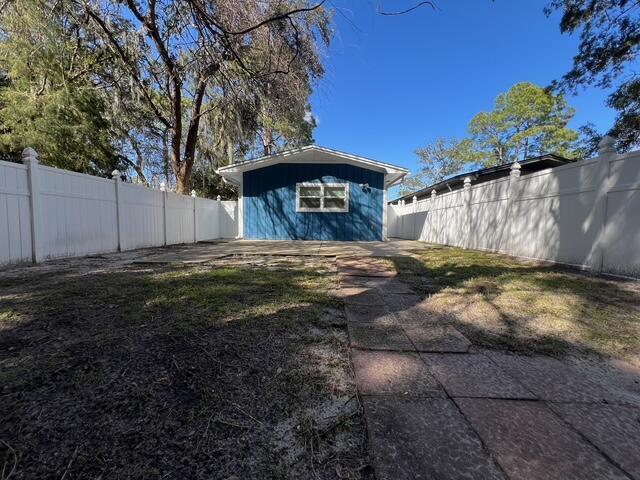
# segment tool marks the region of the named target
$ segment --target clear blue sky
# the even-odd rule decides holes
[[[577,48],[578,38],[559,34],[559,16],[548,18],[542,13],[546,0],[436,0],[438,11],[425,7],[402,16],[386,17],[375,14],[377,4],[388,10],[400,10],[418,2],[413,0],[332,0],[332,5],[341,11],[335,15],[336,35],[325,60],[326,74],[317,87],[312,99],[313,114],[320,120],[314,135],[317,144],[403,166],[415,171],[417,164],[414,150],[440,136],[465,136],[467,123],[477,112],[491,109],[497,95],[521,80],[544,86],[568,70]],[[613,125],[614,113],[603,104],[607,93],[597,89],[589,89],[567,99],[577,111],[571,125],[575,128],[591,120],[603,132]]]

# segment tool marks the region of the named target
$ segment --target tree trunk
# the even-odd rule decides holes
[[[163,160],[163,172],[165,179],[165,181],[168,185],[169,181],[170,164],[169,143],[169,128],[166,128],[163,133],[162,138],[162,142],[163,148],[162,152]]]
[[[133,149],[136,155],[136,162],[134,166],[134,169],[138,177],[144,186],[148,186],[148,182],[144,173],[144,156],[141,150],[137,141],[134,137],[130,137],[130,142]]]
[[[176,192],[183,194],[188,194],[190,186],[190,167],[187,171],[187,163],[183,161],[176,167],[178,168],[174,167],[174,171],[176,178]]]
[[[148,181],[144,172],[145,157],[136,138],[135,133],[127,132],[122,132],[122,135],[126,137],[135,155],[135,162],[126,156],[121,156],[134,170],[138,178],[143,185],[147,186],[149,185]]]
[[[183,163],[181,157],[181,139],[176,133],[175,127],[171,133],[171,151],[170,153],[172,169],[174,173],[176,180],[176,189],[178,193],[184,193],[182,187],[184,184],[185,179],[182,172],[183,170]]]
[[[271,82],[267,82],[265,90],[265,98],[261,103],[261,110],[263,127],[262,132],[263,153],[266,157],[273,153],[273,132],[271,124],[271,113],[269,110],[269,103],[272,89]]]
[[[178,149],[178,162],[174,162],[174,169],[176,176],[176,192],[187,195],[190,190],[190,179],[195,159],[195,154],[199,130],[199,124],[201,116],[201,109],[207,82],[206,78],[201,78],[198,82],[192,105],[191,118],[187,133],[184,150],[184,155],[181,161]]]
[[[273,134],[271,128],[265,127],[262,132],[263,150],[263,155],[267,156],[272,155],[273,151]]]

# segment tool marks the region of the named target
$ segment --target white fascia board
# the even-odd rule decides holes
[[[409,172],[403,168],[350,154],[312,145],[272,155],[219,168],[216,172],[229,182],[238,185],[244,172],[282,163],[306,163],[329,164],[339,164],[344,163],[362,167],[375,171],[385,173],[385,185],[390,186],[399,182]],[[321,155],[311,156],[312,152]]]

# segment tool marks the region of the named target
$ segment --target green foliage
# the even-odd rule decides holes
[[[206,175],[222,164],[254,154],[256,147],[282,148],[310,143],[315,123],[306,117],[313,83],[324,73],[319,49],[331,40],[330,15],[320,6],[305,0],[287,0],[275,3],[191,0],[187,9],[177,0],[158,2],[151,0],[94,2],[70,0],[6,0],[0,8],[0,157],[15,156],[28,145],[38,150],[44,163],[83,172],[107,175],[115,168],[127,171],[127,177],[142,183],[155,183],[161,177],[181,193],[188,193],[193,170]]]
[[[233,200],[237,199],[237,191],[235,187],[223,181],[221,176],[217,175],[208,165],[204,164],[196,167],[192,174],[192,187],[196,192],[198,197],[216,199],[219,194],[222,200]]]
[[[41,161],[46,164],[67,169],[99,175],[109,175],[112,170],[122,166],[114,147],[113,136],[107,116],[108,97],[94,86],[83,72],[98,61],[99,53],[86,51],[80,39],[74,36],[73,26],[60,20],[58,4],[42,0],[24,0],[5,8],[0,20],[0,58],[5,68],[6,80],[0,87],[0,152],[14,156],[27,147],[33,147],[39,152]]]
[[[523,82],[515,85],[507,92],[498,96],[494,110],[480,113],[473,118],[469,125],[475,159],[486,166],[507,163],[546,153],[554,153],[564,156],[572,156],[572,146],[578,137],[577,133],[566,126],[574,114],[574,109],[569,107],[562,96],[553,94],[531,83]]]
[[[0,149],[6,152],[19,152],[29,146],[34,148],[39,152],[42,163],[57,167],[96,175],[109,176],[112,170],[123,167],[113,148],[108,122],[101,114],[105,109],[105,102],[91,90],[68,88],[50,92],[41,96],[33,96],[19,86],[12,86],[1,91],[0,98],[3,106],[0,112],[0,121],[5,131],[0,136]]]
[[[549,15],[556,11],[562,11],[560,26],[561,32],[570,34],[579,32],[580,40],[578,51],[573,60],[573,67],[553,86],[560,91],[567,91],[575,93],[581,86],[592,85],[607,89],[615,87],[614,91],[608,98],[607,104],[619,113],[610,133],[619,139],[619,148],[627,150],[640,144],[640,71],[638,73],[636,60],[640,51],[640,4],[633,0],[552,0],[544,11]]]
[[[419,171],[415,174],[407,175],[399,187],[399,191],[398,192],[400,196],[404,196],[416,192],[425,186],[425,183],[421,174],[421,171]]]
[[[462,140],[438,138],[435,142],[415,151],[419,159],[420,170],[405,183],[401,190],[402,195],[417,190],[423,186],[435,183],[458,173],[469,167],[482,166],[486,167],[506,163],[548,153],[553,153],[570,158],[589,150],[589,141],[582,142],[576,152],[577,132],[567,127],[574,113],[574,109],[568,106],[562,95],[555,95],[535,85],[526,82],[516,84],[507,92],[499,95],[492,111],[479,113],[470,120],[468,128],[470,136]]]
[[[189,0],[187,8],[178,0],[157,1],[145,0],[121,2],[110,0],[102,2],[81,2],[84,21],[81,27],[90,35],[95,36],[97,45],[107,45],[113,53],[112,68],[97,75],[101,83],[111,85],[121,98],[133,95],[150,112],[154,125],[142,125],[147,131],[159,129],[164,142],[162,160],[172,169],[176,192],[189,193],[191,176],[197,161],[228,159],[231,153],[243,152],[261,136],[263,144],[271,146],[276,133],[286,140],[309,137],[301,121],[311,92],[310,83],[323,73],[318,46],[329,39],[328,17],[321,6],[306,0],[287,0],[276,2],[238,2],[234,0]]]
[[[576,143],[574,152],[576,157],[585,159],[597,156],[598,145],[604,135],[600,134],[593,123],[590,122],[580,127],[579,126],[580,137],[579,141]]]
[[[640,77],[637,77],[632,80],[625,82],[612,94],[608,97],[608,105],[618,112],[614,125],[609,133],[617,139],[619,148],[624,151],[629,150],[633,147],[640,146]]]
[[[401,188],[401,194],[406,194],[419,189],[421,186],[437,183],[449,177],[458,173],[468,165],[476,162],[477,156],[473,149],[473,145],[470,139],[458,140],[454,138],[448,139],[440,137],[436,139],[433,143],[414,151],[419,158],[419,164],[420,168],[418,173],[406,180]]]
[[[296,38],[296,54],[292,56],[271,53],[274,42],[278,43],[278,37],[268,30],[257,32],[254,39],[254,52],[250,59],[252,65],[261,65],[264,61],[264,52],[268,52],[268,58],[274,65],[274,74],[256,80],[252,95],[252,100],[257,110],[256,122],[258,142],[262,149],[261,154],[267,155],[279,150],[307,145],[313,143],[313,130],[316,125],[308,100],[312,91],[313,83],[323,76],[324,70],[319,52],[319,45],[328,45],[332,37],[330,13],[324,9],[317,9],[302,19]],[[285,53],[295,45],[286,45]]]

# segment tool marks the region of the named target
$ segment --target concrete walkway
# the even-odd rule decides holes
[[[373,466],[378,480],[427,479],[512,479],[533,480],[640,479],[640,395],[612,381],[595,381],[582,371],[551,357],[518,355],[477,349],[452,325],[433,322],[420,308],[420,299],[378,260],[370,258],[337,259],[341,295],[344,299],[357,386],[363,403],[369,434]]]

